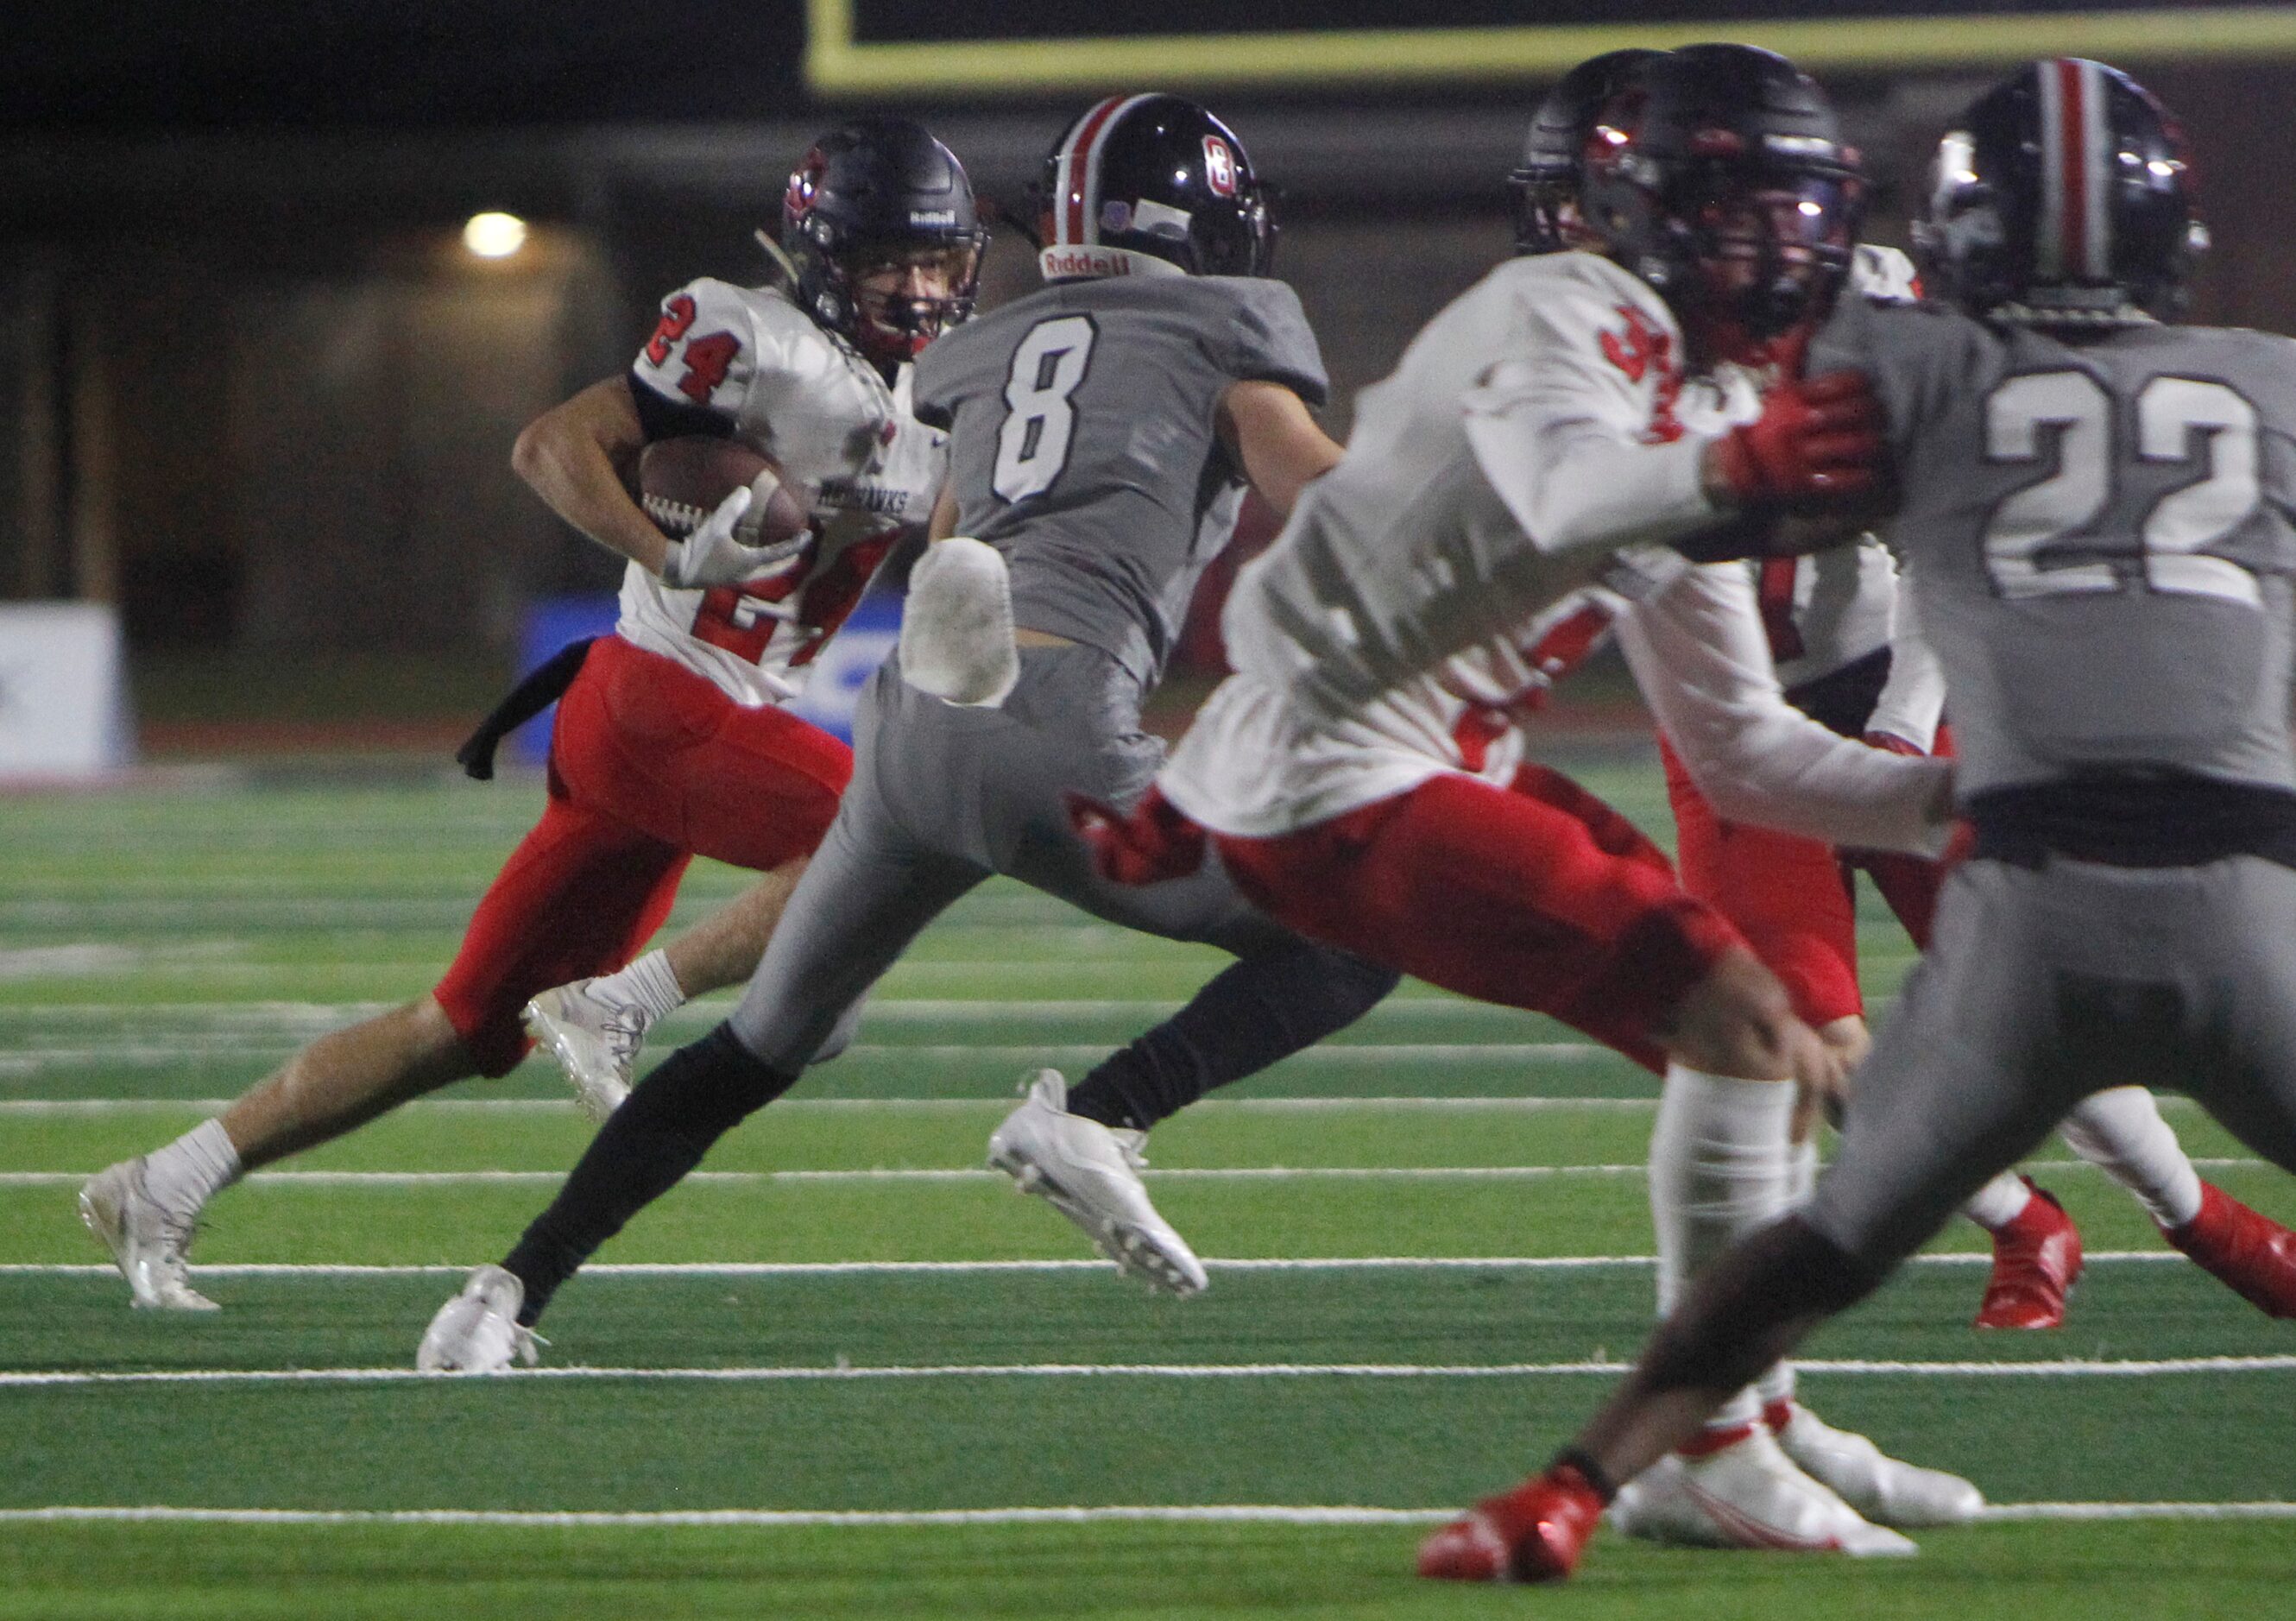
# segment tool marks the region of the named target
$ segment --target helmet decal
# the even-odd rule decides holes
[[[2106,124],[2106,97],[2100,64],[2082,59],[2062,58],[2038,61],[2033,70],[2038,78],[2042,143],[2042,206],[2036,242],[2036,270],[2046,278],[2070,275],[2101,280],[2110,274],[2112,251],[2105,155],[2111,144]]]
[[[1077,121],[1057,153],[1054,198],[1050,199],[1054,217],[1046,245],[1095,246],[1101,242],[1100,151],[1109,132],[1128,109],[1153,98],[1143,94],[1106,98]]]
[[[1207,180],[1210,190],[1217,195],[1226,198],[1234,198],[1237,192],[1236,167],[1233,151],[1225,141],[1216,135],[1206,135],[1202,139]]]

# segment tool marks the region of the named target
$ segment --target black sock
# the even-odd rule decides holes
[[[537,1320],[557,1288],[636,1213],[680,1181],[724,1133],[787,1090],[793,1081],[757,1060],[723,1023],[708,1036],[671,1054],[638,1085],[603,1126],[547,1209],[532,1224],[503,1263],[525,1286],[520,1322],[530,1325]]]
[[[1401,976],[1346,953],[1304,941],[1239,959],[1204,986],[1184,1009],[1100,1064],[1069,1093],[1070,1111],[1111,1126],[1147,1129],[1218,1086],[1257,1072],[1352,1023],[1392,990]]]

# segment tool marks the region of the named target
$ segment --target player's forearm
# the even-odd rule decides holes
[[[1890,642],[1891,658],[1890,675],[1867,722],[1867,731],[1901,739],[1925,752],[1932,752],[1944,704],[1945,686],[1942,670],[1918,626],[1910,581],[1900,579],[1893,613]]]
[[[1654,714],[1702,792],[1722,816],[1847,845],[1935,855],[1949,830],[1952,771],[1948,762],[1890,755],[1834,734],[1787,706],[1778,687],[1743,571],[1705,569],[1636,607],[1620,624],[1620,643]]]
[[[1322,431],[1298,395],[1280,384],[1250,379],[1229,386],[1220,406],[1222,436],[1229,442],[1252,487],[1280,519],[1287,517],[1305,487],[1342,460],[1343,449]]]
[[[512,452],[512,469],[559,516],[599,544],[654,573],[661,570],[668,539],[630,498],[616,455],[634,457],[644,442],[624,381],[612,378],[574,397],[535,421],[520,435]]]

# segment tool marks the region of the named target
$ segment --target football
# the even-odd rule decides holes
[[[673,539],[687,536],[733,491],[746,485],[755,491],[752,504],[734,531],[743,544],[762,545],[791,538],[809,528],[808,513],[784,483],[773,460],[734,440],[694,435],[648,444],[641,456],[639,476],[641,506],[648,517]]]

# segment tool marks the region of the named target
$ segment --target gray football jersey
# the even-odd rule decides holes
[[[1321,405],[1328,385],[1316,343],[1292,289],[1271,279],[1176,276],[1109,278],[1053,283],[939,340],[919,359],[914,382],[918,418],[950,429],[949,482],[959,508],[958,530],[999,548],[1011,566],[1015,623],[1103,650],[1146,684],[1161,673],[1201,573],[1229,540],[1243,495],[1242,474],[1215,433],[1216,405],[1236,380],[1272,380]]]
[[[1810,373],[1849,365],[1870,373],[1885,409],[1903,490],[1891,541],[1911,569],[1921,624],[1946,673],[1962,797],[2093,771],[2169,770],[2296,789],[2289,733],[2292,585],[2296,559],[2296,341],[2249,331],[2145,325],[2072,341],[1929,306],[1881,307],[1847,302],[1811,350]]]

